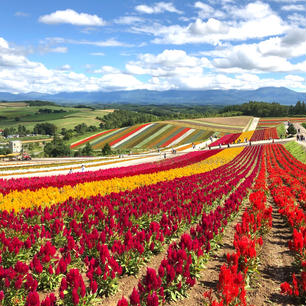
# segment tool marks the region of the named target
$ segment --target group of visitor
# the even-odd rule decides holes
[[[296,137],[297,141],[305,141],[305,137],[302,133],[301,135],[297,134]]]

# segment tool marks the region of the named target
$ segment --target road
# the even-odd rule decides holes
[[[299,123],[294,123],[294,126],[298,132],[299,129],[300,133],[296,133],[299,135],[303,135],[304,137],[304,139],[306,139],[306,129]],[[295,139],[298,143],[306,148],[306,141],[304,140],[305,141],[300,141],[300,140],[298,141],[295,137]]]

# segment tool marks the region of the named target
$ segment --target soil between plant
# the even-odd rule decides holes
[[[276,206],[273,201],[270,200],[273,210],[272,214],[273,220],[272,228],[268,234],[264,239],[264,242],[260,259],[261,264],[259,268],[260,274],[258,280],[255,281],[257,285],[254,289],[254,291],[249,291],[248,294],[250,305],[254,305],[258,306],[265,305],[271,305],[275,306],[280,305],[300,305],[299,303],[291,298],[281,294],[280,285],[286,281],[291,283],[291,276],[293,272],[297,273],[298,271],[292,266],[294,259],[292,252],[288,249],[288,242],[292,236],[292,232],[289,226],[283,217],[279,214]]]
[[[141,268],[137,276],[124,276],[120,279],[119,280],[118,292],[114,295],[107,298],[103,298],[103,300],[96,305],[118,306],[117,305],[118,301],[123,297],[128,298],[132,292],[134,287],[137,287],[137,285],[140,279],[146,274],[147,268],[148,266],[157,270],[159,267],[161,262],[166,255],[167,253],[167,246],[164,251],[157,255],[152,257],[152,258],[148,263],[141,267]]]
[[[221,242],[220,248],[214,253],[207,263],[205,268],[201,271],[200,276],[195,285],[188,292],[188,297],[182,300],[176,302],[172,302],[168,305],[175,306],[200,306],[204,305],[203,293],[211,289],[213,294],[216,293],[219,276],[220,269],[222,265],[226,263],[226,254],[234,252],[233,241],[235,230],[235,225],[241,221],[241,218],[245,208],[248,203],[246,205],[242,205],[238,214],[232,222],[228,224],[224,230],[223,235]]]

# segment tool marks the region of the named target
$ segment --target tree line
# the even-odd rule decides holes
[[[258,117],[280,117],[285,116],[302,115],[306,115],[306,107],[305,102],[298,101],[295,106],[290,106],[282,105],[276,102],[270,103],[264,102],[250,101],[250,102],[238,105],[234,105],[226,106],[222,109],[222,113],[229,112],[239,112],[240,115],[246,115]]]

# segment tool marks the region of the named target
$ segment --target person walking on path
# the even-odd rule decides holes
[[[81,167],[81,171],[84,172],[85,170],[85,166],[83,164]]]

